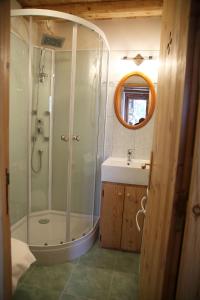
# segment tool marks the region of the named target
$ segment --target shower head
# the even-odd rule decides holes
[[[54,47],[61,48],[62,48],[63,44],[65,40],[66,39],[61,37],[45,34],[43,34],[42,37],[41,41],[41,45]]]

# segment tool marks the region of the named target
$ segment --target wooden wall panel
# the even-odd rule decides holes
[[[178,165],[183,111],[187,46],[190,9],[190,0],[180,1],[182,0],[164,0],[161,40],[160,61],[161,65],[159,73],[158,88],[158,96],[153,146],[153,160],[151,184],[147,206],[147,212],[144,224],[143,235],[143,241],[141,255],[140,292],[140,300],[153,300],[174,299],[170,289],[165,283],[165,279],[167,268],[167,261],[171,224],[176,208],[174,204]]]
[[[23,7],[24,8],[31,8],[29,7],[37,8],[50,9],[72,14],[79,16],[86,19],[101,19],[118,18],[135,17],[139,17],[160,16],[162,13],[162,0],[117,0],[87,1],[62,1],[62,3],[55,0],[54,1],[48,0],[19,0]]]
[[[8,210],[8,192],[6,182],[6,169],[8,169],[8,130],[9,122],[8,124],[9,116],[8,118],[9,110],[9,53],[10,31],[10,1],[5,0],[1,0],[0,3],[0,235],[2,238],[0,245],[0,256],[3,257],[3,291],[1,290],[4,300],[11,299],[11,268],[10,245],[10,230]]]

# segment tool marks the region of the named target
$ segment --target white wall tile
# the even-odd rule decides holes
[[[136,130],[131,130],[124,127],[121,124],[117,119],[114,112],[114,96],[116,87],[120,79],[127,73],[135,71],[140,71],[146,74],[152,81],[156,88],[157,83],[158,69],[158,61],[160,42],[160,26],[161,22],[160,18],[152,18],[147,20],[147,18],[137,18],[139,19],[125,20],[108,20],[94,21],[104,32],[107,37],[111,49],[110,58],[109,86],[108,93],[107,113],[105,139],[105,159],[109,156],[122,157],[126,156],[129,148],[135,148],[135,158],[149,159],[152,145],[154,118],[143,128]],[[139,53],[145,57],[153,56],[153,60],[145,60],[140,66],[136,66],[132,60],[122,60],[123,56],[134,57]]]
[[[137,130],[131,130],[126,128],[120,123],[116,117],[114,110],[114,100],[115,90],[118,83],[121,78],[127,73],[135,70],[132,65],[132,63],[120,59],[130,51],[111,51],[110,68],[110,80],[108,94],[107,113],[106,134],[106,138],[105,145],[107,156],[111,155],[115,157],[126,157],[128,149],[134,149],[134,158],[149,159],[152,147],[153,130],[154,120],[154,116],[146,126]],[[157,84],[157,59],[151,61],[151,68],[154,69],[152,73],[150,69],[148,73],[146,67],[141,65],[139,70],[142,71],[144,67],[144,73],[148,75],[155,84],[155,88]],[[124,63],[126,65],[119,70],[120,66],[123,66]],[[149,56],[151,53],[149,50]],[[110,143],[112,142],[112,148]],[[158,52],[156,55],[158,56]],[[121,72],[124,71],[125,73]]]

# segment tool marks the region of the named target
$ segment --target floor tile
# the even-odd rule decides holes
[[[128,252],[117,251],[115,260],[116,258],[114,269],[116,271],[130,273],[138,274],[139,272],[139,254]]]
[[[98,242],[92,247],[93,248],[80,258],[68,263],[48,266],[40,266],[34,263],[20,280],[16,292],[13,297],[14,300],[98,300],[137,300],[137,295],[139,260],[139,255],[137,254],[113,250],[100,248]]]
[[[20,281],[20,285],[26,286],[30,286],[38,288],[55,290],[57,291],[61,291],[63,290],[66,283],[66,282],[70,276],[71,272],[75,266],[73,263],[64,263],[66,264],[61,264],[49,266],[40,266],[36,265],[32,270],[31,273],[24,278]]]
[[[115,272],[114,270],[111,286],[108,300],[137,300],[138,282],[138,278],[136,275],[123,272]]]
[[[94,299],[77,296],[73,296],[68,294],[63,294],[60,298],[59,300],[94,300]]]
[[[109,250],[101,248],[100,248],[97,243],[93,248],[80,258],[79,264],[86,265],[86,266],[100,268],[113,270],[115,261],[116,251],[112,250]]]
[[[54,300],[59,300],[60,293],[52,290],[34,288],[32,287],[22,287],[21,285],[21,287],[17,289],[12,299],[15,300]]]
[[[110,285],[111,281],[111,276],[112,272],[109,270],[107,270],[99,268],[93,268],[79,264],[73,272],[73,273],[66,287],[65,288],[65,293],[73,296],[80,297],[84,297],[93,299],[98,300],[106,300],[108,295]]]
[[[26,278],[29,278],[29,275],[30,277],[33,270],[34,269],[36,264],[35,263],[31,265],[27,271],[23,274],[18,282],[17,288],[18,287],[24,282],[28,279]]]

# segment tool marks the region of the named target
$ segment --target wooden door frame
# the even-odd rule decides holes
[[[176,299],[178,300],[199,299],[200,293],[200,263],[198,250],[200,245],[199,242],[199,230],[200,228],[199,217],[195,215],[193,210],[195,206],[200,204],[200,200],[198,196],[199,186],[198,187],[199,177],[199,162],[200,140],[199,136],[200,132],[200,84],[200,44],[200,3],[196,2],[193,8],[193,18],[191,19],[193,31],[192,33],[193,39],[193,45],[194,51],[191,60],[193,62],[191,75],[191,99],[192,103],[196,102],[198,105],[197,109],[198,113],[196,125],[194,129],[195,133],[195,144],[192,165],[192,174],[191,178],[189,195],[187,205],[186,218],[186,222],[185,226],[181,252],[181,257],[179,265],[179,269],[177,287]]]
[[[200,4],[198,0],[192,0],[191,3],[190,19],[189,26],[187,51],[186,66],[185,81],[183,105],[182,119],[179,150],[177,171],[175,188],[174,203],[174,207],[171,220],[169,237],[167,254],[165,276],[164,275],[163,299],[174,299],[176,294],[177,283],[182,246],[185,223],[187,202],[188,202],[190,184],[194,150],[196,127],[198,106],[199,102],[198,95],[198,86],[200,63],[199,48],[195,46],[195,42],[199,20]]]
[[[0,246],[0,298],[6,300],[11,299],[12,290],[11,285],[11,259],[10,236],[10,228],[8,206],[8,159],[8,140],[9,118],[9,80],[10,38],[10,1],[4,0],[0,0],[0,237],[1,241]]]
[[[168,300],[175,299],[178,274],[185,220],[185,214],[191,177],[195,132],[197,107],[198,99],[195,94],[192,77],[196,71],[196,67],[193,61],[194,53],[195,22],[197,5],[199,1],[195,0],[176,1],[172,0],[165,0],[164,5],[161,42],[161,55],[162,69],[159,75],[160,79],[158,90],[158,112],[156,118],[153,149],[154,153],[154,159],[152,167],[152,177],[150,190],[144,227],[144,238],[142,248],[141,270],[140,283],[140,296],[142,300]]]
[[[196,130],[195,143],[193,163],[192,170],[192,175],[190,187],[189,198],[187,206],[186,223],[184,233],[179,272],[177,288],[176,299],[179,300],[198,300],[200,297],[200,258],[199,254],[200,248],[200,217],[198,211],[200,204],[200,188],[199,184],[200,180],[200,175],[199,171],[200,167],[200,155],[199,157],[200,149],[200,85],[198,86],[199,94],[199,101],[197,123]],[[200,18],[199,18],[197,39],[196,45],[198,49],[199,57],[200,55]],[[200,79],[200,75],[198,72],[198,76],[194,79],[197,84],[197,86]]]

